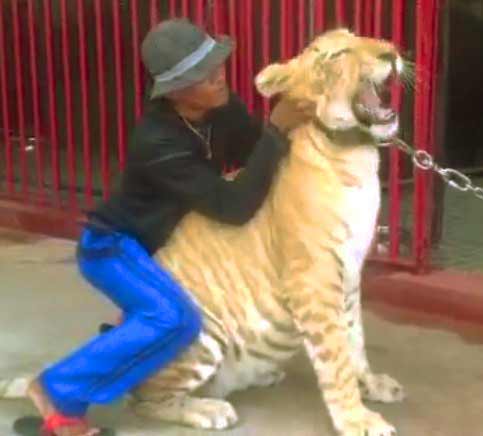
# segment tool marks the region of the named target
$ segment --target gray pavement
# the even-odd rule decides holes
[[[459,332],[452,331],[440,320],[424,320],[414,315],[375,305],[365,311],[369,356],[374,368],[379,372],[387,372],[399,380],[406,388],[408,397],[404,403],[393,405],[371,405],[399,428],[399,436],[483,436],[483,332],[468,324]],[[0,377],[20,375],[37,371],[70,350],[95,333],[98,323],[115,319],[116,311],[82,281],[75,268],[72,242],[0,230]],[[211,433],[139,419],[121,405],[93,409],[92,415],[95,422],[116,427],[120,436],[192,436],[196,435],[245,436],[333,436],[326,411],[320,399],[312,371],[305,356],[301,354],[288,364],[288,377],[281,385],[266,389],[254,389],[234,395],[230,398],[242,421],[231,431]],[[0,436],[11,436],[11,422],[17,417],[34,411],[26,400],[0,400]]]

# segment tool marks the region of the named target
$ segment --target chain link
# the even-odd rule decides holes
[[[416,150],[399,138],[395,138],[393,143],[402,151],[410,156],[415,166],[425,171],[435,171],[452,188],[462,192],[470,191],[473,195],[482,200],[483,200],[483,188],[474,185],[469,177],[456,169],[440,167],[429,153],[424,150]],[[379,145],[383,146],[387,146],[390,144],[386,142]]]
[[[456,170],[448,168],[442,168],[437,171],[442,177],[444,181],[454,188],[461,191],[466,192],[472,187],[472,183],[470,179],[465,175]]]
[[[425,170],[430,170],[435,169],[435,164],[433,159],[431,155],[425,151],[423,150],[415,150],[412,154],[412,159],[414,164],[419,168]]]

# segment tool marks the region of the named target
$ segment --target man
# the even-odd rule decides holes
[[[160,24],[147,35],[142,46],[143,61],[153,80],[149,105],[134,131],[127,164],[118,192],[91,213],[78,245],[78,265],[83,276],[123,311],[124,321],[118,326],[100,335],[45,371],[30,385],[29,395],[42,416],[45,434],[51,436],[89,436],[103,433],[90,427],[84,419],[89,405],[111,403],[170,363],[198,337],[202,324],[201,314],[186,292],[151,257],[165,242],[181,218],[192,209],[221,222],[242,226],[254,215],[264,200],[279,161],[287,152],[287,143],[273,126],[264,127],[249,115],[240,100],[229,92],[226,82],[224,64],[232,49],[232,43],[228,36],[215,40],[187,21],[172,20]],[[223,165],[242,165],[246,168],[233,182],[226,181],[221,176]]]

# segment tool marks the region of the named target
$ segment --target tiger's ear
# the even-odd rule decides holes
[[[288,85],[291,77],[291,68],[289,63],[284,64],[273,64],[268,66],[258,73],[255,79],[255,84],[259,92],[265,97],[271,97],[288,89]]]

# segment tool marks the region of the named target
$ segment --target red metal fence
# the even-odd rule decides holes
[[[213,33],[228,33],[237,40],[237,51],[228,64],[231,87],[244,98],[250,110],[267,115],[270,103],[258,96],[253,86],[253,75],[272,60],[286,59],[294,55],[315,35],[327,29],[345,25],[359,34],[392,39],[404,53],[411,53],[416,63],[415,92],[395,86],[393,90],[394,106],[408,114],[403,125],[406,138],[419,148],[434,151],[436,82],[438,65],[439,15],[442,0],[391,1],[371,0],[132,0],[3,0],[0,4],[0,89],[1,96],[0,196],[28,204],[79,211],[91,205],[97,196],[108,197],[113,181],[112,174],[124,169],[127,137],[136,119],[142,113],[145,78],[140,61],[140,43],[148,28],[160,20],[175,16],[187,16]],[[411,263],[421,268],[428,264],[432,186],[428,175],[415,171]],[[397,263],[401,258],[401,178],[408,165],[394,148],[386,158],[390,207],[386,218],[390,237],[388,259]]]

